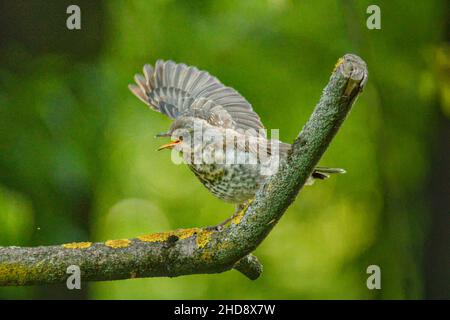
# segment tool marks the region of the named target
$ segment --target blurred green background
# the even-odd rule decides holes
[[[349,173],[304,189],[278,225],[256,251],[265,268],[261,278],[253,282],[234,271],[216,275],[197,275],[170,279],[158,278],[83,284],[82,291],[69,291],[63,286],[0,288],[0,298],[33,298],[246,299],[283,299],[338,298],[385,299],[450,298],[450,120],[450,60],[448,3],[443,0],[426,1],[290,1],[286,0],[218,1],[2,1],[0,5],[0,245],[44,245],[78,241],[101,241],[184,227],[212,225],[228,217],[234,209],[212,196],[196,179],[187,167],[172,165],[169,152],[155,152],[161,141],[153,138],[154,134],[166,130],[171,120],[149,110],[128,91],[127,86],[144,63],[153,63],[159,58],[183,62],[206,70],[237,90],[250,101],[268,128],[280,128],[280,139],[289,142],[293,140],[313,110],[338,58],[348,52],[356,53],[368,62],[370,76],[367,87],[322,160],[321,165],[345,167]],[[372,264],[380,265],[382,274],[382,289],[370,291],[366,286],[366,267]],[[71,31],[66,28],[66,9],[72,3],[81,7],[81,30]],[[368,30],[366,9],[372,3],[381,7],[381,30]]]

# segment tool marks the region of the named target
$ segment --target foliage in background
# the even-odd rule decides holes
[[[449,110],[448,81],[439,81],[442,67],[449,58],[444,43],[444,1],[428,1],[409,6],[406,1],[381,1],[382,30],[367,30],[365,25],[367,1],[160,1],[105,2],[101,10],[81,1],[83,19],[81,31],[64,31],[53,39],[66,39],[59,43],[19,33],[1,45],[0,91],[0,245],[34,245],[128,237],[175,228],[214,224],[231,215],[233,208],[210,195],[186,167],[172,164],[169,153],[154,151],[162,142],[153,135],[168,128],[171,120],[149,110],[128,92],[127,85],[145,63],[153,63],[159,58],[183,62],[207,70],[226,84],[235,88],[251,102],[267,128],[279,128],[282,141],[292,141],[311,112],[337,58],[348,52],[355,52],[367,61],[370,73],[368,86],[320,164],[347,168],[347,174],[304,189],[298,199],[268,238],[256,251],[265,267],[264,275],[253,283],[236,272],[214,275],[200,275],[170,279],[142,279],[85,285],[82,296],[93,298],[236,298],[254,299],[287,298],[419,298],[425,295],[424,249],[431,218],[430,199],[426,189],[433,162],[430,151],[441,110]],[[79,297],[63,288],[0,288],[0,297]],[[370,292],[366,287],[366,267],[371,264],[381,265],[383,290]],[[38,26],[61,22],[54,30],[65,27],[65,1],[50,10],[58,17],[52,22],[30,13],[27,19],[35,19]],[[66,46],[70,36],[72,47]]]

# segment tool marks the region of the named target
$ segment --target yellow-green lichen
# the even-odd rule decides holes
[[[232,218],[231,223],[236,224],[234,225],[239,224],[243,217],[245,212],[245,209],[239,212]]]
[[[270,182],[265,186],[266,192],[271,192],[273,188],[273,184],[274,183]]]
[[[201,232],[201,229],[199,228],[189,228],[187,229],[180,229],[173,231],[173,235],[177,236],[180,239],[185,239],[190,237]]]
[[[6,264],[4,265],[0,265],[0,285],[22,285],[26,284],[29,278],[34,278],[33,275],[37,272],[33,268],[29,268],[22,266],[18,264]]]
[[[237,213],[231,220],[231,223],[236,225],[240,223],[245,213],[250,205],[253,201],[255,199],[253,199],[249,201],[242,210]]]
[[[214,257],[213,253],[208,250],[206,250],[202,253],[201,257],[203,261],[207,262],[211,262],[213,259],[213,255]]]
[[[22,284],[25,280],[27,276],[27,274],[26,270],[18,266],[14,265],[0,265],[0,284],[5,285],[17,284],[18,285]]]
[[[147,242],[162,242],[167,241],[169,237],[174,236],[181,240],[192,236],[199,232],[202,229],[196,228],[190,228],[186,229],[178,229],[173,231],[158,233],[150,234],[137,237],[140,241]]]
[[[62,246],[67,249],[84,249],[88,248],[92,246],[92,242],[75,242],[71,243],[63,244]]]
[[[171,237],[175,237],[179,240],[185,239],[196,235],[196,242],[198,247],[201,248],[205,246],[209,242],[211,235],[213,231],[205,229],[197,228],[190,228],[188,229],[179,229],[172,231],[160,233],[156,233],[147,235],[139,236],[137,239],[144,242],[162,242],[166,241]]]
[[[128,247],[131,243],[132,242],[128,239],[120,239],[116,240],[109,240],[105,242],[105,245],[112,248],[123,248]]]
[[[344,58],[340,57],[342,58],[339,58],[335,65],[334,69],[333,70],[334,73],[340,65],[345,61]]]

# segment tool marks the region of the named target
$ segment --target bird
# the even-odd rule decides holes
[[[170,137],[171,141],[161,146],[158,150],[173,149],[180,154],[188,166],[201,183],[217,198],[236,205],[236,211],[228,220],[210,228],[219,230],[243,209],[253,198],[260,187],[288,157],[291,150],[291,144],[282,142],[277,139],[269,139],[259,116],[253,109],[251,104],[236,90],[223,84],[218,78],[196,67],[168,60],[157,60],[154,66],[145,63],[142,74],[134,75],[135,83],[128,86],[132,93],[151,109],[174,119],[168,131],[157,134],[157,137]],[[306,184],[311,185],[316,179],[323,180],[336,173],[345,173],[344,168],[316,167],[309,178]]]

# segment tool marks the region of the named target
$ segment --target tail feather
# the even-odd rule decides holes
[[[319,167],[316,167],[311,175],[311,176],[306,183],[308,185],[312,185],[316,179],[323,180],[327,179],[333,174],[342,174],[347,172],[343,169],[339,168]]]

